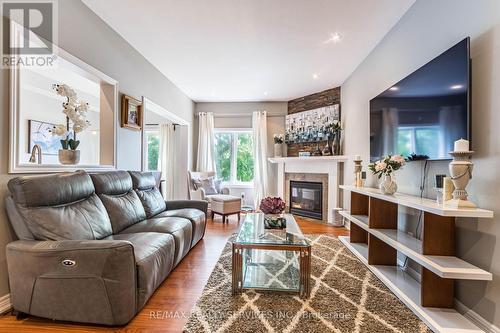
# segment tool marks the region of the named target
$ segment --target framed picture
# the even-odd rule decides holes
[[[42,149],[42,155],[57,155],[59,150],[61,146],[60,140],[65,138],[57,135],[53,135],[51,131],[55,125],[51,123],[44,122],[35,120],[28,120],[28,153],[30,153],[34,145],[38,144]]]
[[[135,130],[142,130],[142,102],[139,100],[127,95],[123,94],[122,98],[121,127],[130,129]]]

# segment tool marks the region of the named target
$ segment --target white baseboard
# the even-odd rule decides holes
[[[488,333],[500,333],[500,328],[489,322],[474,311],[470,309],[462,303],[455,298],[455,306],[456,310],[460,313],[466,318],[472,322],[482,330]]]
[[[2,314],[8,311],[12,308],[10,300],[10,294],[6,294],[8,295],[1,296],[0,299],[0,314]]]

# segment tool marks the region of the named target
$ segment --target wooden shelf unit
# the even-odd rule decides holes
[[[469,263],[455,256],[455,217],[493,217],[493,212],[480,209],[458,209],[439,206],[432,200],[406,195],[383,195],[379,190],[371,188],[358,188],[351,186],[339,186],[343,189],[351,192],[350,211],[342,211],[341,215],[350,221],[350,237],[344,237],[340,240],[387,285],[392,291],[435,331],[449,331],[450,327],[456,329],[461,327],[454,324],[464,325],[464,332],[477,331],[477,327],[470,323],[453,309],[454,303],[454,279],[483,280],[492,280],[492,274]],[[398,229],[398,205],[414,208],[423,212],[423,226],[422,241]],[[416,281],[401,270],[397,265],[397,251],[399,251],[422,266],[421,282]],[[445,318],[441,317],[442,312],[431,310],[435,308],[447,311],[454,314]],[[414,291],[418,289],[418,299]],[[396,277],[405,274],[403,279]],[[411,288],[411,295],[407,294]],[[398,281],[404,284],[399,286]]]

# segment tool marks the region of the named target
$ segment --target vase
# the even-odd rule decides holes
[[[79,150],[61,149],[60,149],[58,153],[58,158],[60,163],[64,165],[75,165],[79,163],[80,159],[80,152]]]
[[[326,144],[322,152],[323,157],[324,156],[328,156],[332,155],[332,152],[331,147],[329,141],[330,140],[326,140]]]
[[[282,157],[283,155],[283,144],[277,143],[275,143],[274,146],[274,157]]]
[[[391,175],[385,175],[384,178],[385,179],[381,182],[379,187],[382,193],[385,194],[391,195],[395,193],[397,190],[397,185],[395,181],[393,179]]]
[[[340,148],[341,142],[341,136],[340,132],[336,132],[333,137],[332,147],[332,151],[333,155],[340,155],[341,153],[341,146]]]

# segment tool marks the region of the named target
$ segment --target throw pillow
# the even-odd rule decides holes
[[[209,195],[218,194],[218,192],[216,188],[215,180],[213,176],[206,178],[202,178],[193,180],[193,183],[196,190],[200,188],[203,188],[205,195]]]

